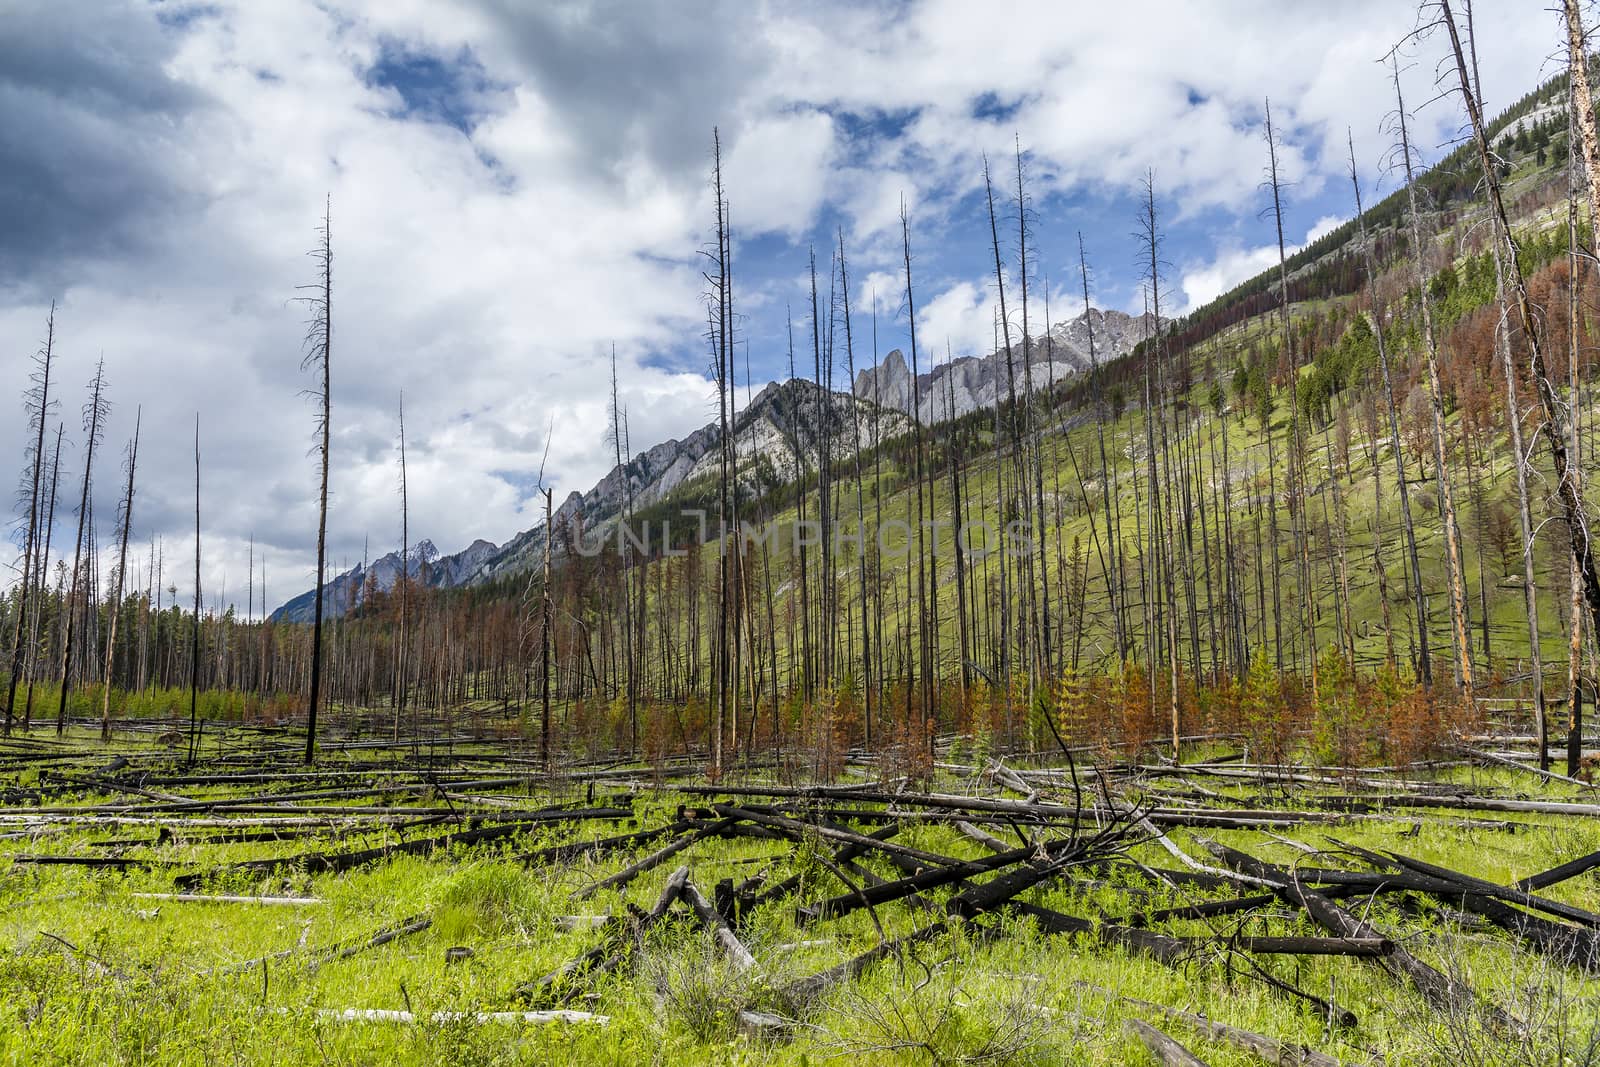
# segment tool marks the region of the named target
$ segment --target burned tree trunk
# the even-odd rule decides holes
[[[49,382],[53,361],[54,316],[55,306],[53,301],[47,321],[47,340],[36,358],[36,387],[29,390],[27,404],[33,424],[32,470],[28,495],[28,523],[25,540],[17,619],[11,653],[4,731],[9,737],[13,725],[16,694],[22,668],[24,644],[28,637],[29,610],[34,576],[31,566],[35,553],[42,513],[39,493],[44,462],[45,425],[50,405]]]
[[[331,333],[331,202],[325,205],[325,216],[319,232],[320,241],[311,254],[318,267],[320,279],[310,287],[313,295],[302,298],[311,311],[305,342],[307,351],[300,366],[320,375],[320,386],[313,394],[319,405],[317,425],[320,472],[319,512],[307,726],[304,760],[307,764],[315,762],[317,719],[321,694],[323,655],[324,582],[326,563],[326,541],[329,486],[331,402],[330,379]]]
[[[83,413],[84,428],[87,436],[85,466],[82,483],[73,565],[66,600],[63,606],[66,616],[66,631],[62,659],[62,669],[57,718],[57,736],[63,735],[65,728],[67,703],[76,630],[77,614],[73,607],[80,587],[80,573],[90,506],[90,496],[94,455],[101,436],[108,405],[104,397],[103,358],[98,365],[91,389],[91,398]]]
[[[141,417],[142,411],[136,413],[135,433],[129,448],[127,463],[127,481],[119,518],[119,534],[120,546],[117,566],[114,578],[114,594],[109,606],[109,631],[106,645],[101,730],[102,741],[110,741],[110,703],[117,632],[126,572],[128,539],[131,527]]]

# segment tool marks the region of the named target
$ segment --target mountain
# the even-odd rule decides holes
[[[875,404],[847,393],[822,390],[809,380],[793,379],[769,384],[734,418],[737,493],[745,499],[796,479],[803,463],[806,470],[814,470],[825,438],[836,461],[850,458],[858,447],[870,447]],[[676,495],[691,507],[696,494],[710,501],[720,464],[720,428],[712,422],[682,440],[667,440],[613,469],[588,494],[571,493],[551,517],[557,529],[573,523],[591,537],[611,528],[632,495],[632,509],[637,513]],[[467,580],[469,584],[525,570],[543,558],[544,528],[542,524],[511,539]],[[909,430],[909,421],[897,411],[879,411],[878,431],[883,440]],[[860,440],[853,434],[859,422]]]
[[[497,545],[479,538],[461,552],[441,557],[430,540],[422,540],[411,551],[407,569],[412,578],[427,586],[448,587],[461,584],[480,569],[484,561],[497,551]],[[360,564],[330,580],[324,588],[324,617],[338,617],[360,604],[366,595],[369,578],[376,590],[387,592],[393,589],[401,572],[400,552],[394,551],[366,565]],[[314,590],[309,590],[290,600],[272,613],[271,620],[281,622],[312,622],[314,617]]]
[[[734,419],[737,487],[742,498],[765,492],[795,479],[801,469],[814,470],[825,438],[836,461],[847,460],[860,447],[870,447],[874,412],[878,414],[878,432],[884,440],[909,430],[909,420],[895,410],[880,411],[868,400],[846,393],[823,390],[802,378],[767,385]],[[592,538],[610,529],[629,504],[638,513],[675,495],[686,499],[713,493],[720,461],[720,427],[712,422],[684,438],[664,441],[615,467],[587,493],[571,492],[551,516],[557,529],[572,525]],[[542,558],[546,531],[542,523],[499,546],[480,539],[454,556],[438,557],[431,543],[423,541],[414,552],[409,571],[427,586],[448,588],[498,579],[536,565]],[[392,588],[401,568],[397,551],[364,567],[358,566],[331,579],[325,588],[324,617],[337,617],[359,604],[369,573],[380,591]],[[272,614],[273,621],[308,622],[313,612],[313,591],[305,591]]]
[[[1029,339],[1027,355],[1035,389],[1042,389],[1090,368],[1090,340],[1092,334],[1095,360],[1104,362],[1125,356],[1153,329],[1154,317],[1146,314],[1135,317],[1119,311],[1090,308],[1075,319],[1055,324],[1046,333]],[[994,405],[997,396],[1008,398],[1013,378],[1016,394],[1023,395],[1025,379],[1022,338],[1013,338],[1009,373],[1004,347],[984,357],[964,357],[936,364],[917,377],[917,403],[923,423],[932,423]],[[857,398],[876,400],[884,406],[910,415],[914,411],[909,369],[900,349],[892,350],[877,366],[859,372],[852,387]]]

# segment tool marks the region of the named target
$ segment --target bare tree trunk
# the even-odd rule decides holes
[[[31,647],[28,669],[29,681],[22,726],[25,730],[31,727],[34,706],[35,684],[39,672],[41,619],[47,589],[49,556],[53,537],[55,508],[58,498],[60,457],[65,423],[59,423],[51,464],[52,469],[43,534],[40,540],[40,561],[37,571],[37,591],[36,600],[41,607],[35,618],[35,632],[30,642]]]
[[[191,715],[189,738],[188,761],[192,765],[197,759],[199,742],[198,699],[200,657],[200,636],[202,601],[201,564],[200,473],[199,416],[197,412],[195,426],[194,450],[195,470],[195,557],[194,578],[195,586],[191,633],[190,677]]]
[[[1438,353],[1424,263],[1424,249],[1405,107],[1399,81],[1397,57],[1391,56],[1403,163],[1405,169],[1415,272],[1422,320],[1432,430],[1449,575],[1453,644],[1457,659],[1458,680],[1465,700],[1470,704],[1475,695],[1471,651],[1467,630],[1463,567],[1452,485],[1447,462],[1442,393],[1438,369]]]
[[[1530,350],[1530,369],[1545,417],[1541,429],[1558,479],[1557,496],[1569,532],[1572,556],[1582,573],[1584,589],[1593,620],[1600,623],[1600,577],[1593,559],[1577,464],[1568,447],[1565,416],[1545,367],[1540,332],[1517,257],[1518,249],[1504,204],[1498,174],[1492,160],[1480,106],[1469,79],[1467,65],[1449,1],[1439,0],[1440,13],[1451,39],[1461,89],[1468,111],[1481,165],[1485,174],[1496,237],[1496,258],[1504,264],[1505,276],[1510,283],[1521,329]],[[1581,723],[1575,721],[1569,734],[1568,751],[1569,775],[1577,775],[1581,754]],[[1579,120],[1592,132],[1592,115]],[[1585,57],[1578,55],[1579,68]]]
[[[1268,100],[1265,112],[1265,132],[1269,150],[1269,173],[1279,261],[1279,312],[1285,350],[1289,361],[1290,405],[1289,467],[1291,516],[1298,560],[1300,600],[1305,619],[1312,692],[1317,690],[1318,658],[1315,610],[1309,554],[1309,521],[1306,509],[1307,495],[1304,468],[1306,453],[1301,436],[1298,397],[1299,360],[1296,354],[1290,314],[1280,188],[1275,138]]]
[[[127,482],[120,515],[120,545],[113,597],[109,607],[109,631],[106,647],[104,681],[102,700],[102,741],[110,741],[110,703],[116,639],[126,571],[128,541],[132,520],[135,478],[142,408],[136,414],[136,428],[129,450],[127,465]]]
[[[871,748],[871,728],[875,706],[871,672],[872,662],[869,621],[865,531],[861,424],[859,404],[854,395],[855,370],[850,312],[850,298],[842,226],[839,231],[839,261],[846,345],[847,373],[850,381],[853,459],[855,468],[857,525],[857,565],[861,612],[861,687],[864,699],[864,732],[867,748]],[[965,632],[963,628],[962,655],[966,656]],[[963,662],[963,679],[966,668]]]
[[[1083,288],[1092,385],[1091,394],[1095,409],[1095,421],[1098,443],[1110,569],[1106,576],[1108,595],[1111,604],[1119,664],[1127,660],[1129,645],[1123,599],[1120,595],[1122,566],[1121,561],[1120,508],[1116,509],[1117,525],[1113,520],[1113,489],[1106,445],[1101,372],[1096,352],[1086,255],[1082,235],[1079,230],[1080,271]]]
[[[402,393],[399,404],[400,485],[402,501],[402,543],[400,553],[400,570],[397,582],[399,598],[399,623],[396,647],[394,714],[392,741],[399,743],[408,687],[408,633],[409,569],[408,486]],[[546,531],[547,543],[550,531],[547,524]]]
[[[908,322],[911,352],[911,385],[915,465],[917,520],[915,534],[917,541],[917,594],[920,644],[919,669],[921,674],[922,706],[924,714],[931,716],[934,711],[934,665],[932,661],[933,644],[928,609],[929,581],[924,550],[924,468],[922,415],[920,403],[919,366],[912,279],[912,259],[909,244],[909,216],[902,200],[901,214]]]
[[[323,647],[324,587],[326,564],[326,541],[330,459],[331,386],[330,377],[331,341],[331,204],[330,200],[325,206],[325,213],[318,246],[312,254],[322,276],[312,288],[315,295],[305,298],[312,311],[306,341],[308,351],[302,362],[302,369],[320,370],[319,455],[320,467],[319,518],[307,727],[304,762],[311,764],[315,761],[317,720],[321,690]]]
[[[1431,686],[1432,680],[1427,610],[1400,438],[1394,389],[1377,287],[1377,265],[1372,247],[1368,243],[1358,175],[1353,150],[1353,137],[1347,129],[1350,169],[1357,211],[1356,219],[1365,261],[1369,298],[1372,305],[1372,326],[1383,384],[1389,435],[1396,468],[1396,481],[1401,508],[1402,521],[1410,567],[1410,581],[1417,632],[1419,677],[1425,687]]]
[[[1569,135],[1567,216],[1569,281],[1568,290],[1568,377],[1569,399],[1573,415],[1568,443],[1574,469],[1581,472],[1580,430],[1582,406],[1579,391],[1580,331],[1580,290],[1583,266],[1578,244],[1579,154],[1569,149],[1577,142],[1578,107],[1576,95],[1578,80],[1575,75],[1569,81],[1568,131]],[[1569,702],[1569,734],[1581,734],[1581,711],[1580,672],[1583,641],[1583,581],[1575,558],[1569,566],[1570,592],[1567,690]],[[1537,724],[1540,770],[1549,769],[1549,727],[1547,709],[1542,705],[1535,709],[1540,713]],[[1584,56],[1580,24],[1578,55]],[[1587,63],[1581,60],[1577,65],[1585,76]],[[1574,18],[1573,6],[1569,5],[1568,18]]]
[[[1160,528],[1161,540],[1157,541],[1157,529],[1152,529],[1152,543],[1166,570],[1159,584],[1169,591],[1166,603],[1166,640],[1168,665],[1170,733],[1173,762],[1181,762],[1181,715],[1179,691],[1177,600],[1172,591],[1171,569],[1175,552],[1170,483],[1166,493],[1160,492],[1157,480],[1154,439],[1147,428],[1153,525]],[[1165,351],[1160,314],[1159,285],[1159,258],[1160,236],[1153,189],[1153,174],[1147,174],[1145,184],[1145,209],[1141,222],[1148,255],[1150,294],[1151,334],[1146,350],[1147,366],[1153,363],[1161,376]],[[1164,390],[1154,406],[1159,410],[1165,399]],[[1146,423],[1155,415],[1155,410],[1147,406]],[[1163,497],[1166,502],[1166,512],[1156,505]],[[1166,433],[1163,419],[1163,439]]]
[[[550,773],[552,768],[551,731],[551,649],[550,632],[553,621],[552,583],[552,489],[543,489],[545,501],[545,525],[546,533],[543,557],[543,584],[541,604],[541,762],[545,773]]]
[[[1578,402],[1578,328],[1579,283],[1582,258],[1578,255],[1576,197],[1577,149],[1581,143],[1583,168],[1587,175],[1591,228],[1600,227],[1600,139],[1597,135],[1588,74],[1588,54],[1578,0],[1564,0],[1564,12],[1568,35],[1569,89],[1569,260],[1571,267],[1569,306],[1569,383],[1573,415],[1569,438],[1571,495],[1576,502],[1583,499],[1579,428],[1581,407]],[[1570,776],[1581,762],[1582,706],[1580,667],[1584,638],[1581,606],[1587,593],[1592,606],[1592,566],[1586,570],[1582,560],[1589,548],[1585,530],[1583,553],[1576,549],[1578,530],[1573,530],[1574,549],[1571,570],[1571,606],[1568,683],[1569,700],[1567,762]],[[1540,768],[1548,768],[1547,724],[1540,723]]]
[[[1042,678],[1048,678],[1051,661],[1051,636],[1049,618],[1049,588],[1044,539],[1041,528],[1045,522],[1042,467],[1040,462],[1035,390],[1031,368],[1031,340],[1029,335],[1028,290],[1029,263],[1028,252],[1027,200],[1025,192],[1023,161],[1018,138],[1016,146],[1016,168],[1019,247],[1018,251],[1021,306],[1024,390],[1028,436],[1032,457],[1031,467],[1034,495],[1029,501],[1024,481],[1024,497],[1032,514],[1029,525],[1034,551],[1029,561],[1030,568],[1037,564],[1039,571],[1037,582],[1029,578],[1029,599],[1037,603],[1032,609],[1039,635],[1035,645],[1035,671]],[[1046,315],[1046,334],[1050,329]],[[1023,458],[1019,449],[1019,462]]]
[[[64,734],[77,615],[72,609],[80,586],[81,557],[85,546],[85,531],[89,521],[93,460],[100,438],[107,407],[103,394],[103,358],[98,364],[91,390],[91,399],[84,411],[84,425],[87,436],[85,466],[80,501],[73,567],[66,601],[63,608],[66,614],[66,634],[64,644],[57,721],[57,736]]]
[[[16,694],[22,667],[24,642],[28,635],[28,619],[34,576],[31,567],[34,557],[42,515],[39,494],[44,458],[45,425],[50,403],[49,382],[53,361],[53,341],[55,305],[53,300],[47,322],[47,335],[45,343],[36,360],[37,393],[30,389],[30,402],[35,440],[32,451],[32,470],[28,495],[28,524],[25,541],[18,611],[12,648],[4,726],[4,735],[9,736],[13,726]]]

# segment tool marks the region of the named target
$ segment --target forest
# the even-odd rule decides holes
[[[542,524],[520,537],[512,565],[447,586],[412,538],[403,408],[396,411],[396,462],[398,574],[335,585],[327,549],[330,487],[338,488],[337,203],[321,204],[301,308],[319,519],[311,622],[280,618],[252,550],[242,614],[227,590],[202,590],[207,426],[193,423],[194,559],[177,559],[139,529],[140,422],[126,444],[104,439],[113,391],[99,370],[84,391],[62,383],[54,308],[29,368],[14,577],[1,595],[3,907],[18,928],[0,963],[0,1049],[24,1061],[192,1062],[201,1058],[430,1062],[610,1062],[629,1054],[681,1062],[1117,1063],[1600,1063],[1600,839],[1594,831],[1600,567],[1590,540],[1600,351],[1600,156],[1587,29],[1577,0],[1547,18],[1563,69],[1496,116],[1484,114],[1470,4],[1428,0],[1413,40],[1463,128],[1458,145],[1423,169],[1398,49],[1385,57],[1397,188],[1373,202],[1349,138],[1349,219],[1297,251],[1285,239],[1284,140],[1266,100],[1259,134],[1263,231],[1276,265],[1181,316],[1165,251],[1163,174],[1146,171],[1135,229],[1145,313],[1131,352],[1108,349],[1086,310],[1088,366],[1060,377],[1050,308],[1027,145],[983,164],[984,233],[931,232],[900,206],[898,291],[859,305],[848,232],[811,251],[788,323],[788,380],[762,397],[778,441],[757,426],[724,142],[709,132],[703,344],[715,392],[710,465],[661,494],[631,438],[613,361],[608,439],[621,498],[604,514],[563,506],[540,470]],[[963,408],[945,339],[919,335],[919,247],[956,240],[982,243],[994,302],[994,402]],[[885,395],[879,324],[904,325],[905,397]],[[1085,310],[1098,305],[1083,235],[1069,252]],[[116,514],[94,515],[94,478],[119,484]],[[170,1031],[143,1019],[166,1004]]]

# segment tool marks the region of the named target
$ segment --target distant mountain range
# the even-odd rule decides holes
[[[802,465],[815,470],[825,436],[835,460],[847,460],[860,447],[869,447],[873,412],[879,414],[878,431],[884,440],[909,430],[913,409],[911,376],[902,352],[894,349],[876,366],[858,374],[851,393],[825,391],[803,378],[769,384],[735,417],[734,428],[740,494],[760,493],[796,479]],[[699,483],[713,484],[718,469],[720,428],[713,422],[682,439],[662,442],[614,468],[587,493],[571,492],[551,517],[558,528],[577,521],[590,535],[610,528],[630,503],[637,512]],[[1078,374],[1090,366],[1088,343],[1092,329],[1097,360],[1107,361],[1128,353],[1147,333],[1147,317],[1093,309],[1030,340],[1027,352],[1036,390]],[[406,572],[427,586],[445,588],[477,584],[521,572],[542,561],[546,529],[542,523],[498,546],[481,538],[454,555],[439,556],[431,541],[422,541],[410,552]],[[1004,350],[982,357],[965,357],[938,364],[917,377],[916,388],[922,422],[931,423],[966,414],[1008,395],[1008,372]],[[324,617],[339,617],[360,604],[370,586],[385,593],[393,588],[402,570],[399,551],[334,576],[324,588]],[[279,622],[311,622],[314,610],[314,591],[303,592],[280,607],[270,617]],[[1022,338],[1013,338],[1011,373],[1021,396],[1024,381]],[[853,436],[858,421],[862,438]]]
[[[430,540],[423,540],[413,547],[409,555],[407,571],[412,578],[430,586],[449,587],[464,584],[497,550],[497,545],[480,538],[459,553],[441,557]],[[324,588],[324,617],[338,617],[359,604],[365,595],[369,579],[376,589],[386,592],[393,589],[401,572],[401,553],[397,549],[366,565],[360,564],[330,580]],[[310,622],[314,616],[314,590],[308,590],[285,603],[272,614],[273,621]]]
[[[834,457],[845,460],[861,446],[869,446],[874,405],[845,393],[820,390],[813,382],[797,379],[767,385],[733,420],[740,494],[760,493],[797,478],[801,463],[814,470],[825,430]],[[587,493],[572,492],[551,515],[557,529],[576,521],[591,535],[610,528],[629,504],[639,511],[697,483],[713,485],[718,470],[720,429],[714,422],[681,439],[662,442],[614,468]],[[448,587],[477,584],[519,572],[541,561],[546,531],[542,523],[499,546],[481,539],[454,555],[438,556],[431,542],[422,542],[412,552],[406,572],[427,586]],[[324,617],[338,617],[361,603],[370,582],[379,591],[391,590],[402,571],[398,550],[364,567],[360,565],[329,580],[324,590]],[[314,591],[306,591],[281,606],[271,616],[275,622],[309,622],[314,616]],[[885,439],[905,432],[911,423],[900,412],[879,413],[879,432]],[[862,438],[853,437],[858,422]]]

